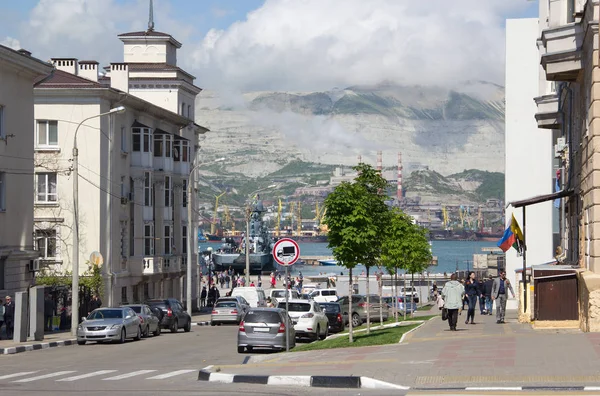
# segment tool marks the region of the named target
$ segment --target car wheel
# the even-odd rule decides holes
[[[137,341],[141,339],[142,335],[142,331],[141,326],[138,326],[138,328],[136,336],[134,338],[135,341]]]
[[[157,327],[153,334],[155,336],[159,336],[161,333],[161,329],[160,325],[157,325]]]
[[[354,313],[352,316],[352,323],[353,327],[357,327],[361,325],[362,323],[362,321],[360,317],[357,313]]]
[[[142,337],[147,338],[145,337],[149,337],[150,331],[149,325],[147,325],[142,335]]]
[[[170,330],[171,330],[172,333],[177,333],[178,331],[178,323],[176,319],[175,319],[172,325]]]
[[[119,338],[119,343],[122,344],[125,342],[126,336],[125,329],[122,329],[121,331],[120,340]]]
[[[186,332],[190,332],[191,330],[191,320],[189,320],[184,328],[185,333]]]
[[[238,346],[237,349],[238,353],[244,353],[245,348],[242,346]]]
[[[78,340],[77,343],[79,345],[85,345],[86,343],[86,341],[84,340]]]
[[[329,330],[327,326],[326,329],[323,335],[320,336],[320,339],[323,340],[327,338],[329,334]]]
[[[314,336],[313,335],[314,341],[316,341],[320,339],[320,325],[317,325],[316,332]]]

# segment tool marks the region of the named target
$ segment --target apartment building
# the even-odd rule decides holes
[[[52,66],[33,57],[26,50],[16,51],[0,45],[0,225],[0,296],[26,290],[33,280],[32,261],[39,256],[34,246],[33,225],[33,173],[34,169],[33,152],[33,137],[32,133],[34,113],[33,84],[36,79],[51,73]]]
[[[79,61],[73,58],[53,58],[52,62],[56,68],[54,75],[35,86],[35,236],[42,251],[46,272],[63,273],[72,269],[74,215],[72,162],[74,137],[77,132],[79,167],[79,273],[84,275],[91,252],[99,251],[104,257],[103,273],[107,282],[105,302],[112,305],[161,297],[173,297],[183,300],[187,264],[192,266],[194,296],[197,289],[196,256],[192,255],[193,263],[186,263],[188,230],[187,194],[190,174],[198,146],[198,137],[208,130],[193,122],[193,102],[200,89],[193,84],[193,77],[176,66],[176,50],[182,45],[168,34],[150,30],[119,35],[124,44],[124,62],[112,63],[101,71],[96,61]],[[125,108],[125,113],[109,113],[120,105]]]

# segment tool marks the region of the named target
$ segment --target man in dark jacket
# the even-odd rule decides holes
[[[201,296],[201,307],[205,307],[206,306],[206,302],[207,294],[206,286],[204,286],[202,287]]]
[[[9,339],[13,339],[14,325],[15,305],[10,296],[6,296],[5,301],[4,322],[5,322],[7,337]]]
[[[55,304],[50,295],[46,293],[44,304],[44,319],[45,331],[52,331],[53,324],[52,321],[56,309]]]
[[[483,280],[479,279],[477,284],[479,296],[478,297],[480,312],[481,315],[487,314],[486,308],[485,305],[484,288],[484,284]]]
[[[493,301],[491,297],[492,288],[493,284],[493,275],[489,275],[489,279],[488,279],[484,282],[483,291],[485,302],[486,311],[488,315],[492,315],[493,307]]]

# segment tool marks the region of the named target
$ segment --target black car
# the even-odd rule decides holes
[[[158,317],[161,328],[166,329],[170,329],[171,332],[177,332],[179,328],[183,328],[185,332],[189,332],[191,329],[192,318],[183,308],[182,304],[178,300],[169,298],[167,299],[157,299],[146,301],[146,303]]]
[[[339,332],[343,331],[345,327],[341,311],[341,305],[335,302],[329,302],[327,303],[323,302],[319,302],[319,305],[323,310],[328,319],[329,329],[330,332]]]

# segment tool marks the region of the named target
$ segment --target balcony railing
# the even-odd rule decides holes
[[[554,92],[553,94],[541,96],[534,99],[537,106],[537,110],[535,117],[539,128],[550,129],[560,129],[563,119],[563,115],[559,110],[558,95]]]
[[[544,48],[544,52],[541,56],[541,63],[546,73],[546,80],[551,81],[564,81],[571,82],[576,81],[583,66],[582,51],[583,40],[584,36],[583,27],[581,23],[575,22],[564,25],[544,30],[541,38]]]
[[[143,275],[149,275],[158,274],[163,272],[164,262],[163,257],[144,257],[142,262],[143,268]]]

